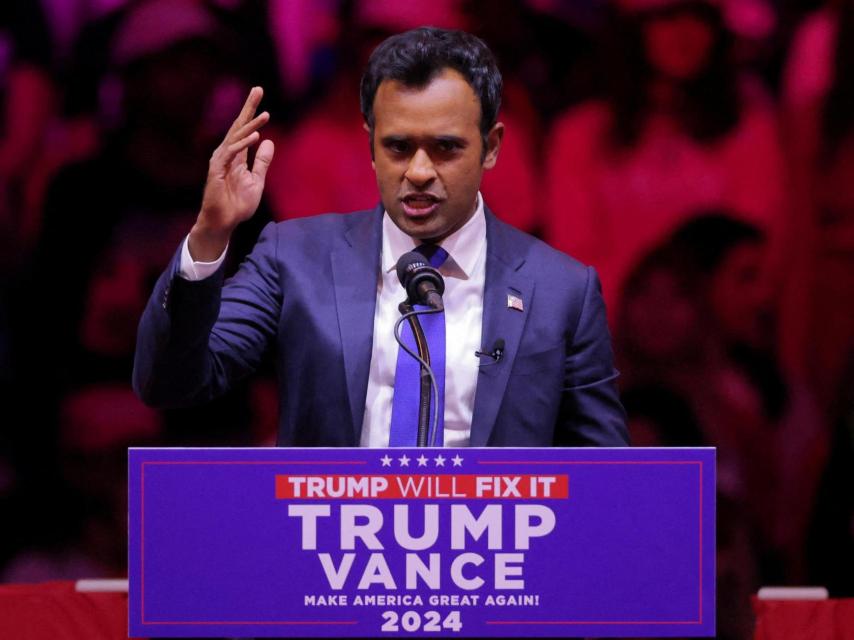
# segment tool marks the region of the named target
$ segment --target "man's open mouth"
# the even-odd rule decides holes
[[[425,194],[411,194],[403,197],[401,200],[406,215],[410,217],[422,217],[431,214],[438,206],[441,202],[441,199],[432,194],[423,193]]]

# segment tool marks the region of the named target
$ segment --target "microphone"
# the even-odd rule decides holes
[[[475,354],[478,357],[486,357],[490,358],[494,361],[488,364],[495,364],[499,362],[503,356],[505,347],[505,341],[502,337],[495,341],[491,352],[481,351],[476,351]]]
[[[440,311],[444,309],[442,297],[445,287],[444,281],[440,273],[428,263],[424,256],[414,251],[403,254],[398,261],[396,267],[398,277],[408,296],[410,302],[414,304],[423,304]]]

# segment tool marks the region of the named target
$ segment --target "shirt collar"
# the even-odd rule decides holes
[[[443,275],[465,279],[470,278],[486,239],[486,227],[483,198],[478,191],[476,209],[473,215],[462,227],[440,242],[440,246],[448,252],[449,257],[439,270]],[[420,245],[420,241],[407,235],[394,224],[386,211],[383,220],[382,265],[383,273],[394,271],[399,257]]]

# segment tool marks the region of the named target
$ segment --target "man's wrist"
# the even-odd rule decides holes
[[[215,228],[207,224],[200,219],[196,223],[189,234],[188,247],[192,260],[200,262],[212,262],[218,259],[228,245],[233,229]]]

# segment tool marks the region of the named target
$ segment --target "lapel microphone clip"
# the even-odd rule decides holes
[[[491,351],[476,351],[475,354],[478,357],[485,357],[490,358],[492,361],[481,366],[487,366],[491,364],[497,364],[502,358],[504,354],[505,344],[505,340],[500,338],[495,341]]]

